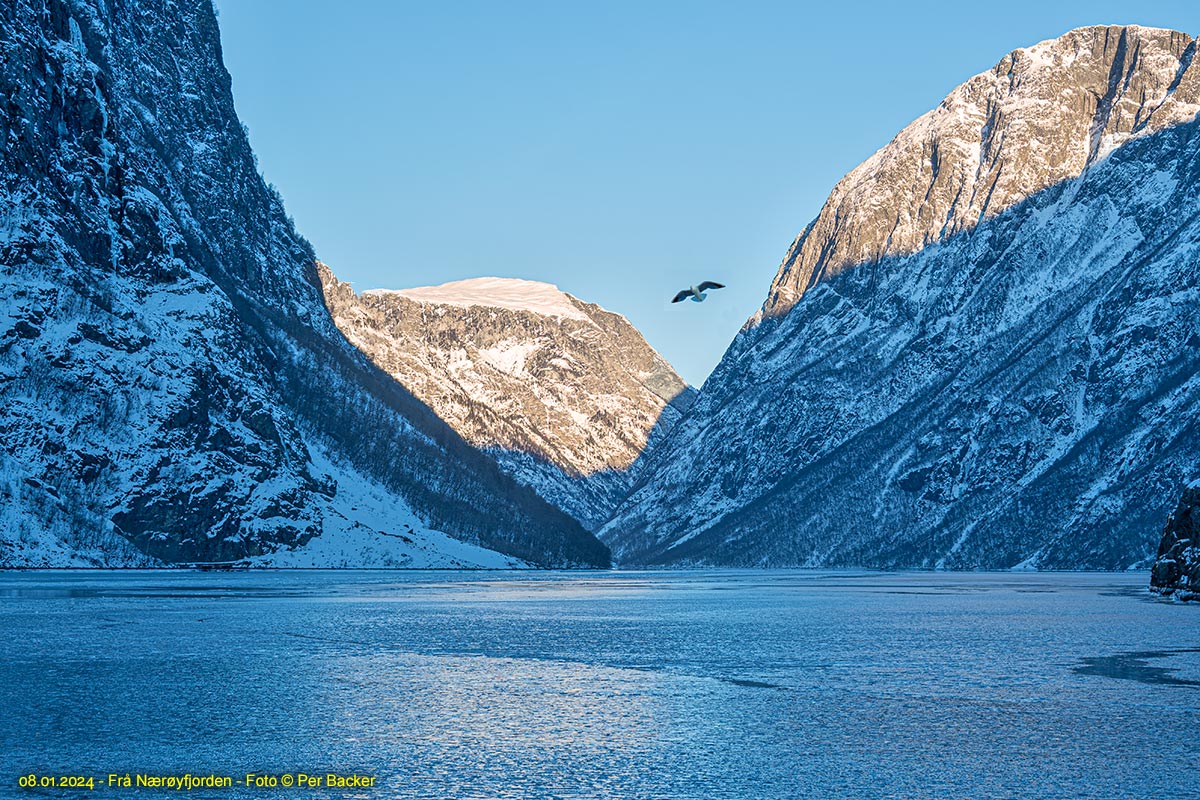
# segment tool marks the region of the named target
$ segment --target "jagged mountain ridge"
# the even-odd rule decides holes
[[[1012,51],[991,70],[971,78],[949,94],[941,104],[906,127],[891,142],[838,182],[817,218],[799,235],[786,255],[758,318],[784,314],[809,288],[847,268],[913,252],[964,231],[1038,193],[1078,175],[1128,140],[1193,119],[1200,108],[1200,64],[1194,64],[1196,40],[1182,32],[1133,26],[1081,28],[1033,46]]]
[[[235,111],[211,0],[175,3],[128,0],[16,0],[0,9],[4,216],[0,231],[0,431],[1,563],[19,566],[270,558],[275,563],[348,566],[563,565],[607,565],[607,550],[573,520],[512,480],[346,342],[325,310],[311,247],[295,232],[278,196],[263,182]],[[317,560],[299,554],[320,542]]]
[[[590,528],[599,527],[628,492],[645,457],[676,422],[695,394],[624,317],[580,300],[546,283],[489,277],[407,290],[370,290],[357,294],[320,264],[326,302],[336,324],[353,344],[443,418],[467,441],[491,454],[509,473]]]
[[[601,534],[620,562],[974,568],[1123,568],[1148,563],[1169,499],[1192,473],[1200,445],[1196,422],[1200,407],[1200,307],[1195,266],[1200,245],[1200,206],[1192,189],[1200,175],[1200,67],[1194,63],[1195,40],[1177,32],[1132,27],[1082,29],[1004,58],[994,70],[972,79],[839,183],[820,214],[791,247],[762,309],[745,327],[637,486]]]

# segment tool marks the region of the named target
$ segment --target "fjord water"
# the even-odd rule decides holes
[[[0,574],[0,796],[21,796],[16,779],[22,774],[215,773],[233,776],[233,788],[187,792],[189,798],[431,797],[696,798],[898,797],[1163,798],[1193,796],[1200,765],[1200,609],[1150,597],[1142,574],[893,574],[842,572],[481,573],[304,572],[213,574],[178,572],[37,572]],[[280,774],[299,771],[374,774],[377,789],[321,792],[240,787],[245,772]],[[88,797],[167,796],[165,791],[98,787]]]

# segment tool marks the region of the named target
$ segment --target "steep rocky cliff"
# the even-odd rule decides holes
[[[263,182],[234,108],[211,0],[15,0],[0,5],[0,164],[0,564],[146,563],[255,557],[276,563],[436,566],[516,563],[606,565],[608,551],[578,524],[511,479],[345,341],[324,309],[312,248],[296,233],[276,193]]]
[[[1166,524],[1151,575],[1151,590],[1187,601],[1200,599],[1200,481],[1185,490],[1177,506]]]
[[[644,478],[600,534],[623,562],[977,568],[1123,568],[1150,561],[1169,498],[1190,477],[1200,451],[1200,294],[1196,264],[1200,255],[1200,128],[1200,71],[1194,38],[1181,33],[1147,28],[1084,28],[1004,57],[994,69],[968,81],[838,184],[819,215],[794,242],[761,310],[735,340],[688,415],[656,451]]]
[[[648,452],[671,429],[695,394],[625,318],[566,294],[549,284],[523,280],[484,278],[406,290],[354,292],[323,264],[319,266],[327,304],[338,327],[363,353],[447,421],[465,440],[491,454],[511,474],[591,528],[602,524],[629,490]]]
[[[970,229],[1038,193],[1076,177],[1130,139],[1192,120],[1200,107],[1200,64],[1193,66],[1195,40],[1185,33],[1133,26],[1083,28],[1007,55],[991,70],[969,79],[836,185],[820,213],[791,246],[772,285],[762,315],[783,315],[813,285],[848,268],[914,253]]]

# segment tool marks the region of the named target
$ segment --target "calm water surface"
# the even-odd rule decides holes
[[[1143,575],[899,574],[785,571],[777,572],[567,573],[266,572],[262,573],[38,572],[0,574],[0,797],[379,798],[1178,798],[1200,795],[1200,608],[1150,598]],[[174,793],[161,790],[21,791],[19,774],[202,773],[332,772],[376,775],[374,790],[222,789]]]

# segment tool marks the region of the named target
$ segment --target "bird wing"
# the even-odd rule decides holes
[[[712,289],[720,289],[726,287],[722,284],[710,281],[704,281],[697,287],[699,291],[703,292]]]
[[[671,301],[673,303],[677,303],[685,300],[692,295],[691,294],[690,290],[683,290],[678,293]]]

